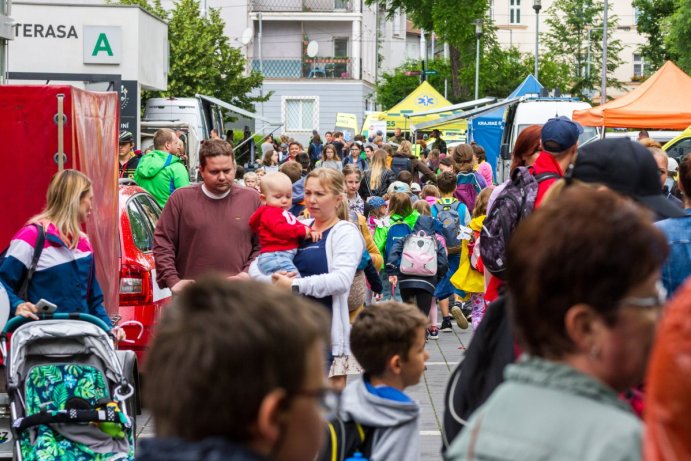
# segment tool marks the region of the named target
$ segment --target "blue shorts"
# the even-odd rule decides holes
[[[460,253],[456,253],[448,256],[448,260],[449,268],[445,275],[438,283],[435,289],[434,296],[437,300],[443,300],[448,298],[455,294],[464,295],[463,291],[457,289],[451,284],[450,279],[458,269],[460,264]]]
[[[270,275],[279,271],[287,271],[296,273],[299,276],[298,270],[292,261],[297,253],[297,249],[294,250],[260,253],[258,257],[258,266],[262,273],[266,275]]]

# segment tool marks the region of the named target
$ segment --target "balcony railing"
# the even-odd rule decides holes
[[[251,0],[251,8],[253,12],[352,12],[354,0]]]
[[[293,59],[269,58],[262,59],[261,64],[259,60],[252,60],[252,70],[261,71],[266,79],[353,79],[352,71],[351,58],[347,57],[316,57],[317,58]]]

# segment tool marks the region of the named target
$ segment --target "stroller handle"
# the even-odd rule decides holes
[[[49,314],[42,313],[38,314],[39,320],[78,320],[88,322],[93,324],[105,331],[106,333],[110,333],[110,328],[106,325],[104,321],[99,318],[89,314],[81,313],[61,313]],[[2,335],[6,335],[15,331],[19,327],[29,322],[36,321],[32,319],[19,316],[15,316],[9,320],[2,331]]]

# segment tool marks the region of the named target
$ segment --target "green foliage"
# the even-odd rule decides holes
[[[376,88],[376,102],[383,108],[388,109],[392,107],[402,100],[420,84],[420,75],[406,76],[404,72],[411,71],[421,71],[421,61],[410,60],[406,62],[391,72],[385,72],[380,77],[380,81]],[[444,80],[450,78],[450,69],[448,61],[442,59],[428,60],[428,69],[436,70],[439,74],[427,76],[428,82],[443,95],[444,91]]]
[[[157,16],[162,19],[167,19],[167,14],[166,10],[162,6],[160,0],[153,0],[153,3],[149,3],[149,0],[122,0],[118,1],[112,0],[106,0],[107,3],[110,4],[116,3],[126,5],[135,5],[139,6],[143,9]]]
[[[450,99],[465,99],[473,93],[474,79],[471,85],[460,77],[469,68],[474,69],[475,63],[475,47],[476,41],[474,20],[485,18],[488,7],[487,0],[391,0],[386,2],[384,7],[388,15],[392,16],[399,9],[405,11],[409,19],[417,26],[428,32],[433,31],[443,41],[449,43],[451,54],[451,87],[453,95]],[[483,31],[485,39],[494,37],[494,31],[487,21]],[[364,0],[369,5],[379,4],[379,0]]]
[[[178,0],[170,12],[163,11],[159,0],[153,0],[153,5],[147,0],[120,0],[124,4],[137,4],[150,11],[162,13],[162,17],[169,21],[168,28],[170,51],[170,68],[168,78],[168,90],[161,92],[147,92],[142,96],[142,100],[158,96],[193,97],[197,94],[210,95],[252,111],[254,103],[268,100],[269,94],[262,98],[250,96],[253,90],[262,86],[263,78],[260,73],[253,71],[245,77],[245,59],[240,50],[231,46],[228,37],[224,32],[225,23],[221,18],[219,10],[210,8],[206,18],[200,14],[200,0]]]
[[[526,54],[522,55],[516,47],[503,51],[496,43],[481,55],[480,74],[480,97],[489,96],[505,98],[530,74],[534,71],[534,56]],[[405,63],[391,72],[387,72],[382,75],[376,89],[376,101],[382,108],[389,109],[410,94],[420,83],[419,76],[405,76],[406,71],[421,71],[421,61],[416,60]],[[564,65],[548,59],[542,59],[539,64],[539,81],[548,89],[559,88],[563,90],[569,86],[568,70]],[[444,80],[452,78],[449,60],[437,59],[428,61],[428,68],[438,71],[437,75],[428,76],[428,82],[443,95],[444,92]],[[469,90],[463,97],[457,98],[449,94],[449,102],[456,103],[474,98],[475,67],[473,58],[472,65],[465,66],[459,75],[462,87]]]
[[[666,43],[666,39],[669,34],[670,26],[670,17],[675,11],[676,4],[675,0],[633,0],[632,5],[639,10],[637,25],[638,32],[646,37],[647,43],[641,45],[640,50],[641,54],[648,65],[646,70],[648,74],[655,71],[664,64],[664,62],[670,59],[674,60],[678,58],[677,54],[668,47]]]
[[[547,11],[546,23],[550,26],[549,32],[541,34],[541,41],[547,48],[546,58],[554,62],[562,69],[568,71],[569,83],[565,89],[568,93],[588,100],[600,83],[602,57],[603,19],[604,3],[596,0],[555,0]],[[608,29],[607,86],[613,88],[622,88],[622,84],[612,75],[622,62],[619,56],[623,46],[620,40],[614,40],[612,37],[618,23],[616,15],[609,14]],[[590,29],[590,41],[587,40]]]
[[[691,38],[691,0],[677,0],[676,3],[677,8],[670,18],[669,34],[665,43],[668,47],[671,53],[675,54],[678,58],[677,64],[688,73],[691,73]]]

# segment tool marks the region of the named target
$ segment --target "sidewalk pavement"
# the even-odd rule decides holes
[[[419,384],[406,390],[409,396],[419,402],[421,407],[420,428],[420,459],[426,461],[442,461],[440,452],[442,443],[441,433],[444,408],[444,395],[448,378],[451,372],[461,359],[465,349],[469,345],[472,334],[471,328],[464,330],[459,329],[454,323],[452,332],[439,332],[439,340],[429,340],[426,347],[431,355],[427,363],[427,368],[422,377]],[[153,424],[150,413],[143,409],[143,414],[137,417],[137,429],[138,437],[144,438],[153,436]]]

